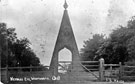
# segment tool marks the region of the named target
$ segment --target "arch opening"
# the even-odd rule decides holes
[[[58,56],[58,63],[59,61],[58,72],[61,73],[66,73],[68,71],[70,64],[71,66],[72,58],[72,54],[70,50],[66,48],[65,48],[61,50],[60,49]]]

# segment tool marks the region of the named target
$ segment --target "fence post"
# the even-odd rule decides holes
[[[99,80],[102,81],[104,80],[104,60],[105,59],[101,58],[99,60]]]
[[[30,74],[32,71],[32,65],[30,65]]]
[[[119,79],[121,79],[122,75],[122,65],[120,61],[119,63],[119,67],[120,65],[119,72]]]
[[[6,66],[6,84],[8,84],[9,80],[8,82],[8,75],[9,77],[8,72],[8,63]]]

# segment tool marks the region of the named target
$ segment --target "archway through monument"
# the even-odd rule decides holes
[[[61,50],[60,50],[58,54],[58,59],[59,63],[58,70],[59,73],[66,73],[69,67],[70,64],[71,66],[72,58],[72,54],[70,50],[66,48],[65,48]]]
[[[62,61],[72,61],[72,54],[70,50],[66,48],[65,48],[60,51],[59,52],[59,59],[57,60]]]

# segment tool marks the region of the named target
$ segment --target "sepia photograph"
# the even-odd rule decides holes
[[[135,0],[0,0],[0,84],[135,84]]]

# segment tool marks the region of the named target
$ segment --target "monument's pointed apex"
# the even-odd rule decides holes
[[[66,10],[68,8],[68,4],[67,4],[66,0],[65,1],[64,5],[63,5]]]

